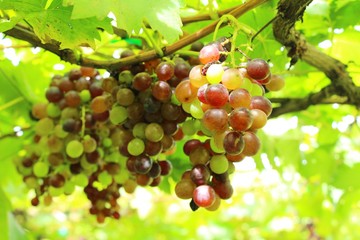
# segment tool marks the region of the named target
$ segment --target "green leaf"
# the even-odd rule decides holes
[[[182,32],[181,28],[182,24],[179,11],[180,5],[177,0],[158,0],[154,1],[142,0],[134,0],[130,1],[120,0],[114,6],[112,10],[117,19],[118,27],[126,30],[129,34],[133,32],[138,33],[142,27],[143,21],[148,22],[152,29],[161,33],[165,40],[166,40],[170,43],[178,39]]]
[[[106,18],[100,21],[94,17],[81,19],[71,19],[73,7],[65,6],[62,5],[62,0],[54,0],[49,7],[45,9],[47,1],[35,2],[27,0],[28,1],[17,1],[13,2],[10,0],[3,0],[3,5],[5,9],[13,9],[27,21],[32,27],[36,35],[40,38],[43,43],[49,43],[55,41],[53,40],[60,42],[60,49],[73,48],[82,45],[88,45],[93,48],[95,48],[95,39],[101,40],[98,28],[100,28],[112,33],[111,20],[110,18]]]
[[[11,212],[11,206],[9,201],[2,189],[0,186],[0,217],[1,235],[1,239],[9,239],[24,240],[28,239],[24,231],[19,225],[16,221],[12,213]]]
[[[99,1],[97,0],[75,0],[73,4],[74,6],[71,17],[73,19],[96,17],[101,20],[105,18],[109,13],[118,0],[103,0],[101,3],[101,7],[99,7]]]
[[[360,170],[360,163],[357,163],[350,167],[344,164],[338,167],[336,171],[332,180],[332,185],[338,188],[343,189],[352,189],[350,188],[356,189],[360,188],[360,181],[358,181],[358,177]]]
[[[4,32],[8,30],[13,28],[18,22],[22,20],[22,17],[14,16],[16,17],[11,18],[10,20],[4,19],[0,19],[0,32]]]

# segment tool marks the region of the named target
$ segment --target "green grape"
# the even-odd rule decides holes
[[[143,153],[145,149],[145,145],[143,140],[139,138],[133,138],[128,144],[127,149],[130,154],[134,156],[137,156]]]
[[[56,136],[62,139],[66,137],[66,135],[67,137],[69,133],[63,130],[63,128],[61,124],[59,124],[55,126],[54,131],[55,136]]]
[[[64,194],[69,195],[73,193],[75,189],[75,185],[74,183],[70,181],[66,181],[64,186],[63,187]]]
[[[49,165],[47,163],[43,162],[39,162],[41,161],[37,162],[33,165],[33,172],[35,176],[40,177],[46,177],[48,173],[49,169]]]
[[[182,130],[185,135],[190,136],[194,135],[198,130],[197,124],[198,120],[193,119],[190,119],[186,120],[186,121],[182,123]]]
[[[47,110],[47,115],[52,118],[56,118],[60,116],[61,115],[61,111],[59,107],[59,106],[54,103],[50,103],[47,105],[46,112]]]
[[[223,74],[224,74],[224,70],[222,65],[220,64],[212,64],[208,69],[206,73],[206,77],[209,83],[212,84],[216,84],[221,82]]]
[[[217,145],[219,144],[216,144],[214,137],[210,139],[210,144],[211,150],[215,152],[216,153],[224,153],[225,151],[223,147],[221,146],[223,145],[219,146]]]
[[[85,187],[88,185],[88,178],[85,174],[79,173],[81,174],[78,174],[72,177],[72,180],[73,182],[76,186]]]
[[[140,122],[136,124],[135,125],[133,128],[132,132],[133,136],[138,138],[145,139],[145,130],[148,124],[144,123],[145,122]]]
[[[181,105],[184,111],[188,113],[190,113],[190,110],[192,102],[183,102],[185,103],[181,103],[183,104]]]
[[[181,102],[177,99],[175,94],[172,94],[171,97],[170,102],[171,100],[171,104],[172,103],[179,106],[181,105]]]
[[[124,169],[122,169],[118,174],[114,175],[114,179],[116,183],[121,184],[125,183],[125,181],[129,179],[130,175],[129,177],[129,172]]]
[[[79,94],[82,102],[85,103],[90,101],[91,99],[91,94],[89,90],[87,89],[83,90],[79,93]]]
[[[211,157],[210,162],[210,167],[211,171],[217,174],[221,174],[226,172],[228,169],[228,161],[225,155],[215,155]]]
[[[84,150],[83,144],[79,141],[77,140],[73,140],[69,142],[66,147],[66,152],[69,157],[74,158],[80,157]]]
[[[53,130],[54,128],[54,124],[52,119],[45,117],[47,118],[43,118],[38,121],[35,126],[35,131],[37,135],[42,136],[46,136],[50,134]]]
[[[112,176],[106,171],[101,172],[98,176],[98,182],[104,187],[106,187],[111,184],[113,179],[112,180]]]
[[[111,138],[107,137],[103,139],[102,144],[105,148],[108,148],[112,146],[112,142]]]
[[[246,89],[249,93],[252,89],[254,84],[247,78],[243,78],[243,85],[242,83],[241,88]]]
[[[49,186],[48,191],[49,195],[53,197],[59,196],[64,193],[64,189],[63,187],[59,188],[56,188],[52,186]]]
[[[90,169],[92,168],[94,164],[89,163],[86,158],[84,154],[82,158],[81,156],[80,163],[81,167],[86,170]]]
[[[82,142],[84,150],[84,152],[89,153],[90,153],[96,150],[97,146],[97,144],[96,140],[88,135],[86,135],[83,140]]]
[[[249,90],[249,92],[251,95],[252,96],[263,96],[264,94],[264,87],[263,89],[262,85],[256,83],[251,85],[253,85],[253,86],[251,90]]]
[[[149,141],[156,142],[160,141],[163,138],[164,134],[163,128],[157,123],[149,123],[145,129],[145,136]]]
[[[190,105],[190,113],[194,118],[201,119],[204,115],[204,113],[202,109],[200,101],[197,99],[193,101]]]
[[[134,76],[133,75],[130,70],[125,70],[123,71],[119,74],[118,79],[120,83],[131,84]]]
[[[118,124],[122,123],[126,120],[128,116],[127,109],[125,107],[121,106],[115,106],[110,110],[110,114],[109,118],[112,124]]]

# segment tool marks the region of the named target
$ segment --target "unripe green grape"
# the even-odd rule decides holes
[[[129,177],[129,172],[124,169],[122,169],[118,174],[114,175],[114,179],[116,183],[121,184],[125,183],[127,179],[128,181]]]
[[[62,126],[63,125],[59,124],[55,126],[54,131],[55,136],[56,136],[63,139],[64,138],[69,134],[68,132],[64,131]]]
[[[43,118],[38,121],[35,126],[35,131],[37,135],[42,136],[46,136],[50,134],[53,130],[54,129],[54,125],[53,120],[47,117],[45,118]]]
[[[186,113],[190,113],[190,110],[192,102],[185,102],[187,103],[182,103],[182,107],[183,109]]]
[[[252,90],[254,83],[252,83],[250,79],[246,78],[243,78],[243,83],[241,87],[241,88],[245,89],[249,92]]]
[[[198,120],[193,119],[190,119],[186,120],[186,121],[182,123],[182,130],[185,135],[190,136],[194,135],[198,130],[197,124]]]
[[[149,123],[145,129],[145,136],[149,141],[156,142],[160,141],[163,138],[164,134],[163,128],[157,123]]]
[[[263,96],[264,94],[264,87],[263,89],[262,85],[255,83],[253,83],[253,87],[252,88],[249,92],[251,95],[252,96]]]
[[[221,146],[223,145],[220,145],[216,144],[214,137],[210,139],[210,146],[212,151],[216,153],[224,153],[225,151],[223,147]]]
[[[49,195],[53,197],[59,196],[64,193],[64,188],[62,187],[58,188],[52,187],[54,186],[49,186],[48,191]]]
[[[82,90],[79,94],[82,102],[85,103],[90,101],[91,99],[91,94],[89,90],[85,89],[86,90]]]
[[[107,137],[103,139],[102,144],[105,148],[108,148],[112,146],[112,142],[111,138]]]
[[[43,162],[39,162],[41,161],[37,162],[33,165],[33,172],[35,176],[40,177],[46,177],[48,173],[49,169],[49,165],[47,163]]]
[[[79,173],[81,174],[78,174],[72,177],[72,182],[77,186],[84,187],[88,185],[88,178],[85,174]]]
[[[128,115],[126,108],[122,106],[115,106],[110,110],[110,114],[109,118],[111,122],[111,123],[116,125],[121,123],[123,122],[127,119]]]
[[[128,144],[127,149],[130,154],[134,156],[138,156],[143,153],[145,149],[145,145],[143,140],[139,138],[133,138]]]
[[[47,110],[47,115],[52,118],[56,118],[60,116],[61,115],[61,111],[59,107],[59,106],[54,103],[50,103],[47,105],[46,112]]]
[[[74,158],[80,157],[84,150],[83,144],[79,141],[77,140],[73,140],[69,142],[66,147],[66,152],[69,157]]]
[[[100,182],[103,187],[106,187],[111,184],[113,179],[112,180],[112,176],[106,171],[101,172],[98,176],[98,182]]]
[[[204,113],[202,109],[200,101],[197,99],[193,101],[190,105],[190,113],[194,118],[201,119],[204,115]]]
[[[212,64],[208,69],[206,73],[206,77],[209,83],[212,84],[216,84],[221,82],[222,77],[224,73],[224,70],[222,65],[220,64]]]
[[[135,125],[133,128],[132,132],[133,136],[141,139],[145,139],[145,130],[148,124],[147,124],[143,122],[140,122],[136,124]]]
[[[74,183],[70,181],[66,181],[64,187],[63,185],[63,190],[64,194],[69,195],[73,193],[75,189],[75,185]]]
[[[225,155],[215,155],[211,157],[210,162],[210,168],[214,173],[219,174],[225,173],[228,169],[228,161]]]
[[[86,135],[83,140],[82,142],[84,150],[84,152],[89,153],[90,153],[96,150],[97,146],[97,144],[96,140],[88,135]]]

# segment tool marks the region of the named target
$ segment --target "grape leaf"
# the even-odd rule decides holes
[[[182,24],[179,11],[180,5],[177,0],[159,0],[155,1],[141,0],[137,0],[127,1],[121,0],[116,2],[112,11],[116,17],[117,21],[118,27],[125,29],[129,34],[133,32],[138,33],[142,26],[142,22],[145,21],[149,23],[153,30],[159,31],[168,42],[172,42],[178,39],[182,32],[181,28]]]
[[[73,6],[74,4],[74,6],[71,17],[73,19],[87,18],[92,17],[96,17],[101,20],[105,18],[109,13],[118,0],[103,0],[101,3],[101,7],[99,7],[99,1],[97,0],[75,0]]]
[[[69,48],[73,48],[82,45],[88,45],[93,48],[95,48],[95,39],[101,39],[98,29],[100,28],[112,33],[111,18],[105,18],[100,21],[94,17],[90,18],[76,19],[71,19],[73,7],[69,6],[62,6],[62,0],[54,0],[47,9],[45,8],[47,1],[35,1],[27,0],[19,1],[3,0],[0,5],[3,9],[11,9],[15,10],[17,14],[21,16],[32,26],[35,33],[45,44],[54,40],[60,42],[60,49]]]

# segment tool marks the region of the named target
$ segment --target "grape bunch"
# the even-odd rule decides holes
[[[190,205],[193,210],[203,207],[209,210],[215,210],[220,206],[221,200],[231,198],[233,190],[229,176],[234,170],[234,163],[239,162],[247,156],[253,156],[260,150],[260,141],[256,134],[258,130],[264,127],[272,110],[271,102],[264,96],[265,88],[275,78],[271,75],[269,64],[262,59],[253,59],[234,67],[229,67],[224,64],[226,53],[230,47],[228,41],[222,39],[204,46],[200,51],[199,56],[200,64],[193,67],[189,74],[189,78],[181,82],[175,89],[176,98],[180,101],[184,110],[193,117],[182,123],[182,130],[185,135],[192,136],[202,136],[191,138],[186,141],[183,147],[183,151],[189,158],[192,168],[184,172],[180,181],[176,184],[175,193],[180,199],[191,199]],[[276,90],[281,88],[281,78],[277,77],[276,82],[269,88]]]
[[[110,77],[102,77],[96,69],[85,67],[74,69],[62,76],[54,75],[45,94],[47,102],[34,104],[31,114],[36,121],[34,128],[34,136],[15,163],[26,185],[36,193],[30,203],[36,207],[41,201],[46,205],[51,204],[53,197],[72,194],[76,188],[82,188],[91,204],[89,211],[101,224],[108,217],[120,219],[120,207],[117,201],[121,195],[118,189],[122,188],[128,193],[133,193],[137,186],[159,186],[164,177],[171,173],[173,167],[167,156],[174,153],[176,145],[183,143],[182,149],[189,159],[189,170],[184,172],[180,181],[176,184],[175,193],[180,199],[191,199],[190,205],[193,210],[203,207],[209,210],[217,210],[222,200],[230,198],[233,192],[229,175],[234,171],[234,162],[240,162],[244,157],[256,155],[260,147],[260,141],[255,132],[264,126],[272,110],[270,101],[264,97],[265,90],[279,90],[283,82],[281,78],[272,76],[267,62],[260,59],[254,59],[235,67],[227,67],[224,61],[230,48],[228,39],[223,38],[205,46],[201,44],[194,44],[191,49],[199,52],[199,58],[183,58],[176,56],[164,59],[156,59],[130,66],[123,67],[111,73]],[[121,54],[122,58],[135,54],[130,50],[126,50]]]

